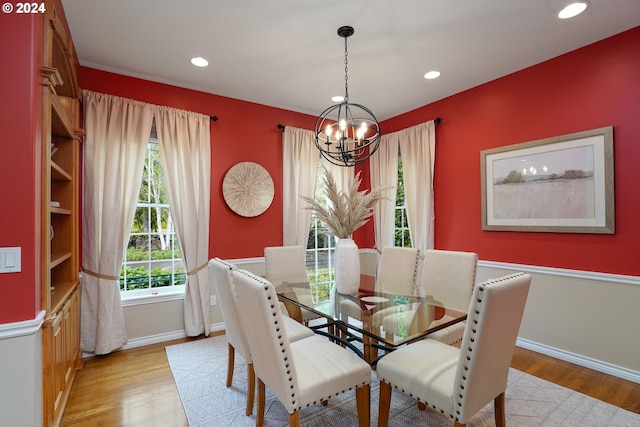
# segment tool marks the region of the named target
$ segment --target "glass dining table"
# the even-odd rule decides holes
[[[340,294],[332,285],[329,302],[315,302],[309,283],[293,283],[289,282],[273,283],[280,301],[285,307],[290,317],[302,322],[304,310],[311,311],[313,320],[308,324],[317,334],[324,335],[339,344],[348,347],[374,367],[379,359],[400,346],[425,338],[432,333],[466,320],[467,314],[444,306],[428,295],[421,296],[388,294],[375,292],[375,277],[361,274],[359,291],[353,294]]]

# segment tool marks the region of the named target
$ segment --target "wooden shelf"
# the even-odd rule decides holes
[[[80,282],[61,282],[56,284],[55,288],[51,292],[51,304],[54,312],[59,312],[64,302],[68,300],[70,296],[76,289],[79,283]]]
[[[52,269],[59,265],[63,262],[71,258],[72,254],[71,252],[67,252],[69,253],[57,254],[51,254],[51,258],[50,267]]]
[[[49,95],[52,114],[51,117],[51,134],[57,136],[72,138],[74,137],[74,129],[68,110],[70,107],[65,106],[66,101],[62,101],[65,99],[54,94]]]
[[[51,178],[52,180],[61,181],[72,181],[72,177],[56,163],[53,161],[51,161]]]
[[[69,209],[67,209],[59,207],[51,207],[50,210],[51,214],[64,215],[72,215],[72,211]]]

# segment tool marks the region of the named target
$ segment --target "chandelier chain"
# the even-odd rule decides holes
[[[348,91],[348,56],[347,41],[347,37],[344,37],[345,43],[344,63],[345,65],[345,97],[344,102],[348,102],[349,98]]]

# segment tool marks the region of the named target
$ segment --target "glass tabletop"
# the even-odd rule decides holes
[[[274,283],[274,287],[290,316],[300,321],[310,318],[309,313],[313,313],[318,320],[311,321],[310,326],[318,331],[326,329],[329,337],[338,337],[343,340],[364,343],[364,358],[370,362],[375,361],[378,350],[391,351],[398,346],[420,339],[436,331],[465,320],[466,313],[445,306],[428,295],[420,296],[385,293],[375,291],[375,277],[362,275],[360,279],[360,288],[357,294],[349,295],[338,293],[332,285],[329,301],[317,301],[308,283],[292,283],[288,282]]]

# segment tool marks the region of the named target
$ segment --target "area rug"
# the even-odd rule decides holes
[[[166,353],[189,423],[190,427],[233,426],[255,426],[255,413],[250,417],[245,415],[247,373],[245,361],[236,353],[236,364],[232,387],[226,388],[227,344],[225,335],[165,347]],[[506,424],[511,427],[570,426],[591,427],[640,426],[640,414],[636,414],[511,368],[506,393]],[[302,410],[300,414],[300,426],[332,426],[349,427],[358,425],[354,391],[331,398],[327,406],[316,405]],[[419,411],[415,400],[394,389],[389,424],[394,427],[417,426],[451,427],[451,419],[434,410]],[[288,413],[267,387],[265,418],[265,427],[288,426]],[[474,416],[467,425],[471,427],[495,427],[492,402]],[[379,382],[372,370],[371,399],[371,426],[377,425]]]

